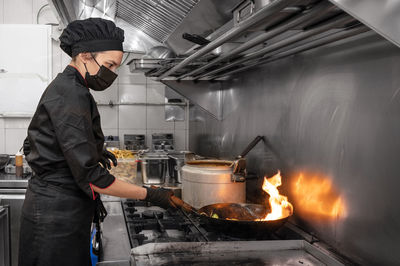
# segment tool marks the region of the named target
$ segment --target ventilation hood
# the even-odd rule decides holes
[[[201,106],[216,117],[220,117],[218,90],[218,83],[243,71],[302,52],[352,37],[372,30],[400,47],[400,36],[399,23],[400,1],[386,0],[379,1],[373,0],[220,0],[184,0],[180,1],[166,0],[68,0],[48,0],[58,15],[61,24],[65,25],[73,20],[91,17],[101,17],[113,20],[126,31],[125,50],[146,53],[153,47],[163,45],[169,47],[178,57],[160,60],[160,65],[153,69],[146,69],[146,75],[165,83],[193,102]],[[198,89],[211,96],[206,102],[203,94],[199,94]],[[188,37],[182,38],[184,33]]]

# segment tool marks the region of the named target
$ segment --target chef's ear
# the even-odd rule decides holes
[[[81,62],[85,64],[89,62],[89,61],[93,59],[92,55],[90,54],[92,53],[86,52],[82,53],[79,53],[77,56]]]

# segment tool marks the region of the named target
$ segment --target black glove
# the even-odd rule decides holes
[[[112,161],[114,166],[117,166],[117,160],[113,153],[112,153],[105,149],[104,151],[103,149],[102,155],[99,161],[100,164],[105,168],[110,170],[111,169],[111,165],[110,160]]]
[[[147,190],[147,195],[145,199],[147,201],[148,201],[153,204],[163,208],[165,209],[172,208],[176,208],[175,204],[172,202],[171,198],[174,194],[171,190],[160,188],[145,187]]]
[[[31,151],[30,144],[28,138],[29,137],[26,137],[23,143],[23,152],[26,157]]]

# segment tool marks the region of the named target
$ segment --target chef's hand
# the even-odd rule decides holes
[[[160,188],[145,187],[147,191],[147,194],[145,200],[156,205],[165,209],[172,208],[176,208],[176,205],[172,202],[171,198],[174,194],[171,190]]]
[[[112,153],[105,149],[104,151],[103,149],[102,155],[99,161],[101,165],[105,168],[110,170],[111,168],[110,159],[115,167],[116,165],[117,167],[117,160],[113,153]]]

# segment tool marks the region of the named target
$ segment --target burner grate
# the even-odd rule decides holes
[[[211,228],[198,217],[191,214],[187,214],[180,210],[165,210],[142,201],[125,200],[122,204],[131,244],[133,248],[144,244],[151,243],[176,242],[192,242],[225,241],[244,241],[267,240],[272,240],[303,239],[300,235],[289,229],[284,226],[273,234],[265,235],[257,239],[255,238],[240,238],[234,237],[215,231]]]

